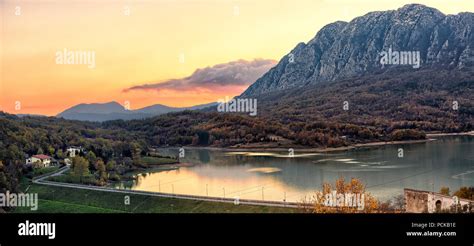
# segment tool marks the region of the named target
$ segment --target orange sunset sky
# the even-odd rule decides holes
[[[132,109],[159,103],[171,106],[188,106],[212,102],[224,97],[238,95],[252,83],[253,77],[266,71],[300,42],[307,42],[325,25],[338,20],[347,21],[371,11],[395,9],[409,3],[419,3],[437,8],[446,14],[454,14],[465,11],[474,12],[474,0],[432,0],[416,1],[394,0],[221,0],[158,0],[154,1],[70,0],[0,0],[1,14],[1,55],[0,110],[16,114],[34,114],[55,115],[68,108],[80,103],[99,103],[116,101],[122,104],[128,101]],[[95,51],[95,68],[89,68],[86,64],[64,65],[56,63],[56,52],[66,50]],[[227,81],[220,72],[239,81]],[[245,76],[247,70],[252,76]],[[208,74],[211,78],[206,81]]]

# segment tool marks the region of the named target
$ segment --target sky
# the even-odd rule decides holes
[[[68,108],[80,103],[101,103],[115,101],[134,109],[156,104],[181,107],[207,103],[238,95],[300,42],[307,42],[315,36],[318,30],[327,24],[340,20],[347,21],[371,11],[396,9],[408,3],[419,3],[434,7],[446,14],[455,14],[466,11],[474,12],[474,0],[430,0],[416,1],[394,0],[185,0],[120,0],[34,0],[0,0],[1,15],[0,64],[0,110],[16,114],[32,114],[55,115]]]

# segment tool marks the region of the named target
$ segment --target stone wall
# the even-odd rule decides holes
[[[474,201],[465,199],[461,199],[437,193],[426,191],[408,189],[404,189],[405,207],[407,213],[424,213],[447,212],[455,212],[455,205],[457,201],[459,210],[466,212],[470,211],[473,212],[474,206]]]

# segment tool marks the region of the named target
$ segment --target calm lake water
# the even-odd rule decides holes
[[[300,201],[305,197],[311,196],[315,190],[320,190],[323,182],[334,183],[337,178],[342,176],[348,179],[352,177],[361,179],[366,185],[368,192],[382,200],[386,200],[403,193],[403,188],[439,191],[440,187],[447,186],[453,191],[462,186],[474,186],[474,136],[460,136],[458,137],[441,137],[434,141],[424,143],[383,146],[329,153],[300,153],[296,150],[293,158],[288,157],[288,152],[271,153],[267,152],[230,152],[202,149],[185,149],[185,157],[180,160],[191,165],[184,167],[179,167],[138,174],[135,182],[124,182],[116,185],[116,188],[162,192],[178,194],[185,194],[246,199],[259,199],[281,201],[286,198],[287,201]],[[163,154],[178,155],[178,149],[163,149]],[[398,157],[398,148],[403,148],[403,158]]]

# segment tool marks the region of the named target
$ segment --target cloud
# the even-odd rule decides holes
[[[128,92],[134,90],[154,90],[158,91],[163,90],[186,91],[193,90],[212,90],[230,86],[248,86],[254,82],[277,63],[275,60],[265,59],[256,59],[252,61],[240,60],[219,64],[209,67],[198,69],[191,75],[185,78],[177,79],[172,79],[161,82],[151,83],[139,85],[124,89],[124,92]]]

